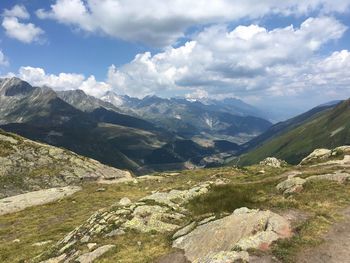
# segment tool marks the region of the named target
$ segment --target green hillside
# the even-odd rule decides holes
[[[301,159],[311,152],[316,148],[333,148],[337,146],[350,144],[350,100],[346,100],[333,109],[322,113],[317,118],[311,118],[299,126],[267,141],[259,147],[241,156],[238,162],[239,165],[246,165],[256,163],[269,156],[272,156],[286,160],[288,163],[295,164],[301,161]]]

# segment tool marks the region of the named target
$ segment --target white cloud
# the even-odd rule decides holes
[[[180,93],[184,94],[204,90],[210,94],[216,96],[227,94],[245,95],[249,96],[256,91],[268,90],[272,91],[271,86],[275,87],[275,96],[278,90],[282,92],[279,84],[283,78],[293,82],[292,70],[298,69],[316,55],[321,46],[330,41],[341,38],[347,28],[334,18],[328,17],[320,18],[310,18],[305,21],[297,28],[290,26],[283,28],[278,28],[270,31],[265,28],[256,25],[244,26],[239,26],[230,31],[226,26],[220,25],[211,26],[202,31],[190,41],[177,48],[168,47],[165,51],[152,56],[149,52],[137,55],[134,60],[118,69],[112,65],[108,73],[108,81],[118,93],[124,93],[139,97],[144,95],[155,94],[166,96]]]
[[[269,15],[306,15],[316,11],[325,14],[337,12],[342,13],[349,11],[350,0],[314,0],[304,1],[286,0],[282,1],[270,0],[199,0],[195,1],[181,0],[166,1],[158,0],[150,0],[146,1],[140,0],[56,0],[49,10],[37,10],[37,17],[44,19],[54,19],[61,23],[73,26],[88,32],[96,32],[130,41],[137,41],[159,46],[166,46],[175,43],[179,38],[184,36],[188,28],[192,26],[235,21],[244,18],[254,19]]]
[[[29,19],[30,17],[30,15],[25,7],[26,6],[20,5],[16,5],[11,9],[5,9],[3,13],[3,16],[8,17],[16,17],[22,19]]]
[[[110,86],[106,83],[96,81],[95,77],[91,76],[87,78],[82,74],[68,73],[61,73],[57,75],[52,74],[48,74],[41,68],[28,67],[21,67],[17,76],[35,86],[47,86],[52,88],[55,90],[66,90],[81,89],[86,93],[93,96],[99,97],[103,95],[110,90]]]
[[[9,63],[6,57],[2,51],[0,49],[0,66],[7,66]]]
[[[23,5],[16,5],[10,10],[6,9],[3,13],[3,17],[2,25],[5,30],[6,35],[10,37],[18,40],[25,43],[31,43],[35,41],[39,41],[41,36],[44,34],[44,31],[40,28],[31,23],[23,23],[18,20],[21,19],[29,19],[30,17],[29,13]]]

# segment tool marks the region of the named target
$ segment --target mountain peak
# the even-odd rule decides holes
[[[11,77],[13,78],[6,78],[1,80],[0,83],[0,95],[5,96],[10,96],[23,95],[27,94],[35,89],[34,87],[33,87],[28,83],[16,77]]]

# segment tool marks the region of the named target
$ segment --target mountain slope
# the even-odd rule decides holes
[[[283,159],[292,164],[296,164],[297,163],[316,148],[333,148],[342,145],[346,145],[350,144],[350,100],[346,100],[333,108],[329,108],[316,114],[305,120],[305,122],[297,127],[287,131],[267,141],[259,147],[246,154],[241,156],[238,164],[245,165],[258,162],[268,156],[274,156]]]
[[[4,132],[0,129],[0,198],[14,195],[28,191],[32,191],[41,189],[71,185],[78,185],[85,181],[89,181],[119,179],[132,179],[129,172],[106,166],[94,160],[80,156],[70,151],[40,143],[35,142],[16,135]]]
[[[318,106],[304,113],[283,122],[280,122],[270,127],[267,131],[256,137],[242,146],[246,151],[251,150],[263,144],[269,140],[280,135],[281,134],[293,129],[299,126],[305,122],[317,117],[318,115],[323,113],[335,107],[341,101],[336,101],[338,102],[334,102]]]

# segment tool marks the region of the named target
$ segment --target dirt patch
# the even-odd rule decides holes
[[[323,237],[324,241],[321,245],[315,248],[307,250],[301,253],[298,258],[297,262],[300,263],[350,263],[350,249],[349,251],[350,244],[350,206],[342,212],[344,218],[339,222],[333,225],[326,235]]]

